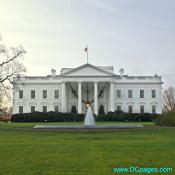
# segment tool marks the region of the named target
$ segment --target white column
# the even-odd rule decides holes
[[[61,105],[61,110],[63,113],[66,112],[66,93],[65,86],[65,82],[62,82],[62,92]]]
[[[110,82],[110,111],[114,112],[114,86],[113,82]]]
[[[82,113],[82,87],[81,82],[78,82],[78,112],[79,114]]]
[[[98,86],[97,82],[94,82],[94,112],[97,116],[98,114],[98,87],[97,84]]]

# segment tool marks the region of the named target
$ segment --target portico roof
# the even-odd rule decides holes
[[[88,63],[83,65],[82,65],[78,67],[70,69],[68,69],[68,71],[61,73],[61,76],[115,76],[115,74],[110,72],[106,70],[101,67],[98,66],[98,67]],[[112,69],[113,71],[113,67],[111,67]]]

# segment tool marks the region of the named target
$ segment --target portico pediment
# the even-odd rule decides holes
[[[112,76],[116,75],[114,74],[102,69],[90,64],[86,64],[79,67],[75,68],[74,68],[66,72],[61,74],[61,76]]]

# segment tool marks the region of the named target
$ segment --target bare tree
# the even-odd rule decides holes
[[[163,95],[163,99],[164,105],[163,112],[168,112],[175,111],[175,91],[174,87],[169,87],[168,89],[164,91]]]
[[[26,53],[22,46],[13,47],[7,48],[3,42],[3,41],[0,35],[0,104],[1,106],[3,102],[4,104],[4,95],[8,96],[9,98],[10,91],[12,86],[11,86],[13,79],[13,77],[18,75],[22,75],[26,70],[22,62],[23,55]]]

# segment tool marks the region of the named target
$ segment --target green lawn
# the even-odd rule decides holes
[[[112,174],[121,175],[126,175],[132,173],[113,173],[111,168],[118,167],[128,167],[132,165],[148,167],[170,167],[174,168],[175,158],[175,128],[166,128],[130,130],[125,130],[102,132],[54,132],[44,131],[46,132],[31,130],[25,130],[25,128],[31,128],[35,123],[0,123],[0,175],[51,175],[64,174],[87,175],[85,174],[94,175],[108,175]],[[76,123],[49,123],[52,124],[78,124]],[[144,123],[144,125],[153,125],[153,123]],[[160,173],[163,175],[172,173]],[[114,124],[114,122],[110,122],[107,124]],[[103,122],[96,124],[105,124]],[[175,171],[171,174],[175,174]]]

